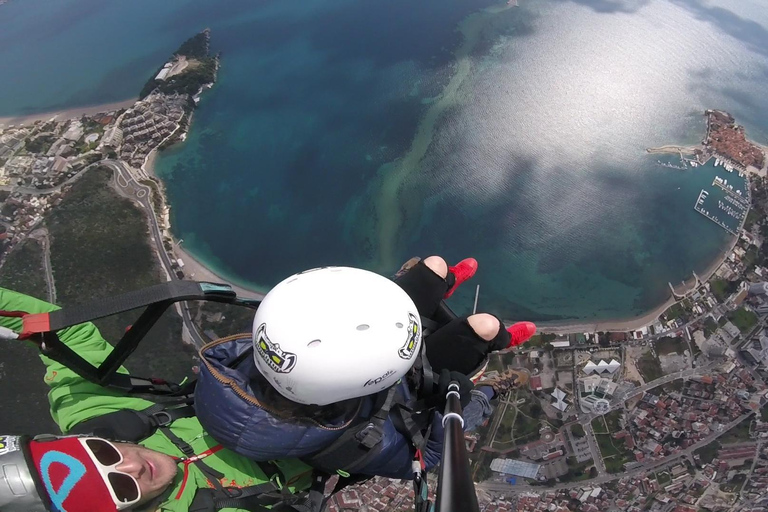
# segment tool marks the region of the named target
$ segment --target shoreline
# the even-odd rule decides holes
[[[244,287],[234,283],[233,281],[222,276],[196,258],[188,251],[182,247],[174,237],[174,252],[177,258],[182,259],[184,263],[184,273],[188,275],[190,280],[229,284],[239,297],[243,297],[263,299],[265,295],[263,292]]]
[[[611,320],[581,321],[566,321],[538,322],[539,332],[557,334],[568,334],[576,332],[590,332],[607,331],[626,332],[636,330],[654,323],[670,306],[678,301],[670,293],[669,297],[656,307],[641,315],[630,318]],[[714,274],[730,255],[739,239],[736,235],[724,251],[711,262],[699,276],[702,285],[708,282]]]
[[[172,234],[170,220],[167,220],[167,226],[164,230],[172,240],[173,252],[174,256],[184,262],[183,270],[190,280],[229,284],[239,297],[257,298],[263,299],[265,292],[237,284],[232,279],[224,277],[209,266],[201,262],[200,258],[183,248],[178,239]],[[155,165],[157,157],[160,151],[154,149],[149,154],[142,168],[150,178],[158,182],[164,204],[170,208],[164,189],[165,185],[162,180],[155,172]]]
[[[84,106],[39,113],[26,115],[0,117],[0,128],[5,128],[11,125],[18,126],[32,124],[38,121],[48,121],[52,119],[64,120],[78,118],[84,115],[91,116],[100,113],[104,113],[130,107],[138,100],[138,96],[130,99],[109,103],[97,105]]]

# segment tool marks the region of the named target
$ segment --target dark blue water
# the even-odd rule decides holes
[[[69,0],[60,9],[76,6],[80,16],[41,15],[43,2],[14,2],[0,8],[0,67],[16,72],[12,81],[0,84],[0,115],[82,103],[119,100],[134,93],[166,54],[191,33],[210,25],[215,49],[224,51],[220,82],[203,98],[187,142],[160,158],[157,169],[168,185],[174,231],[192,251],[223,273],[267,288],[294,271],[325,264],[356,265],[387,272],[412,255],[444,254],[451,262],[472,254],[480,261],[481,306],[513,319],[620,319],[645,312],[667,298],[667,281],[677,282],[709,265],[729,240],[727,233],[692,210],[699,189],[711,183],[714,170],[677,171],[658,167],[645,147],[697,142],[704,132],[704,108],[730,110],[757,141],[766,142],[768,98],[763,92],[768,73],[768,14],[755,2],[723,3],[598,0],[525,2],[518,8],[504,9],[504,3],[486,1],[204,2],[200,1],[112,3]],[[469,305],[473,288],[458,292],[459,307]],[[40,64],[30,76],[23,76],[32,60]]]

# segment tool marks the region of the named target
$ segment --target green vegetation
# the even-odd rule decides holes
[[[574,437],[579,438],[585,437],[586,434],[584,429],[582,425],[577,423],[572,425],[571,426],[571,433],[572,433]]]
[[[190,59],[188,67],[181,73],[173,76],[164,81],[154,79],[163,67],[158,68],[145,84],[139,95],[142,100],[156,88],[165,93],[171,94],[177,92],[181,94],[195,94],[203,85],[214,81],[217,63],[217,59],[209,56],[209,31],[206,30],[185,41],[173,55],[182,55]]]
[[[660,355],[668,355],[674,353],[682,355],[687,348],[687,344],[680,338],[663,337],[654,342],[656,351]]]
[[[568,457],[566,461],[568,468],[568,472],[564,475],[558,478],[560,482],[573,482],[586,480],[594,477],[591,473],[590,468],[594,465],[591,459],[582,463],[578,463],[575,457]]]
[[[0,286],[45,300],[47,296],[47,288],[43,266],[43,250],[37,241],[29,238],[18,246],[9,254],[5,263],[0,270]]]
[[[704,327],[704,334],[705,338],[708,338],[717,331],[718,325],[716,321],[711,317],[707,316],[705,320]]]
[[[595,437],[597,441],[608,473],[619,473],[624,471],[624,464],[634,459],[632,452],[625,447],[622,441],[614,441],[610,434],[596,434]]]
[[[738,287],[738,281],[729,281],[721,279],[712,279],[710,282],[710,289],[711,291],[718,301],[722,302],[735,291]]]
[[[110,187],[111,173],[109,169],[99,167],[91,170],[76,183],[62,202],[46,220],[51,235],[51,259],[59,303],[64,306],[118,294],[159,283],[165,280],[149,242],[148,229],[144,213],[129,200],[119,196]],[[156,376],[178,381],[188,375],[194,360],[191,350],[181,342],[181,321],[174,310],[168,310],[149,333],[142,344],[127,362],[127,366],[139,375]],[[106,340],[116,341],[121,337],[126,327],[132,324],[140,312],[130,312],[95,321]]]
[[[614,433],[622,430],[619,423],[622,415],[622,410],[616,410],[608,413],[603,416],[605,422],[609,433]]]
[[[746,480],[746,474],[742,473],[737,473],[727,482],[722,483],[719,487],[720,491],[730,493],[739,493]]]
[[[502,445],[506,448],[510,447],[510,443],[514,442],[513,429],[517,413],[516,409],[513,407],[507,407],[496,432],[494,442]]]
[[[673,320],[679,317],[685,313],[685,309],[683,307],[680,303],[675,303],[670,306],[664,314],[667,320],[668,321]]]
[[[254,310],[248,308],[219,303],[209,302],[203,302],[196,308],[198,313],[194,315],[195,323],[204,331],[213,331],[218,337],[222,337],[242,333],[246,333],[251,332],[254,313]]]
[[[719,438],[721,444],[728,444],[748,441],[750,438],[750,429],[752,418],[748,417]]]
[[[761,214],[754,209],[750,209],[750,210],[745,221],[744,228],[745,230],[750,231],[756,222],[761,221]]]
[[[175,55],[182,55],[188,58],[198,58],[196,59],[207,57],[209,52],[209,46],[210,32],[209,30],[205,30],[186,40],[178,49],[175,53]]]
[[[671,475],[669,472],[663,471],[665,472],[657,472],[656,475],[657,480],[660,485],[663,486],[672,481]]]
[[[27,152],[40,154],[47,152],[50,148],[57,138],[55,135],[41,135],[33,139],[27,139],[25,142],[25,148]]]
[[[768,406],[763,406],[761,410],[761,421],[766,422],[768,422]]]
[[[637,360],[636,365],[640,373],[646,382],[652,381],[662,377],[663,373],[658,358],[654,357],[652,353],[646,352]]]
[[[718,451],[721,446],[720,441],[715,441],[695,450],[693,455],[698,455],[700,459],[701,464],[707,464],[711,462],[717,455]]]
[[[606,434],[608,433],[605,422],[601,416],[592,420],[591,424],[593,430],[595,434]]]
[[[534,335],[526,344],[526,347],[533,348],[544,348],[548,344],[555,340],[558,337],[554,334],[542,333]]]
[[[743,333],[750,331],[757,323],[758,319],[756,314],[742,307],[728,314],[729,320]]]
[[[44,370],[39,358],[37,348],[30,343],[18,341],[3,341],[2,374],[0,381],[0,408],[4,411],[15,411],[3,415],[3,427],[6,431],[33,434],[60,431],[49,414],[49,406],[47,398],[48,387],[43,380]],[[35,240],[27,239],[10,253],[0,271],[0,286],[46,300],[47,291],[42,264],[42,248]]]

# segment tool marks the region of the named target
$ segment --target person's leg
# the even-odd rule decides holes
[[[412,258],[402,266],[395,276],[395,282],[402,287],[415,303],[420,315],[431,318],[437,309],[441,300],[450,296],[460,284],[473,276],[477,268],[477,261],[472,258],[465,259],[450,268],[442,257],[432,255],[423,260]]]
[[[509,328],[505,328],[499,318],[490,314],[482,313],[468,317],[456,319],[438,330],[427,338],[426,343],[427,357],[434,370],[439,373],[443,369],[458,371],[467,375],[472,375],[479,367],[490,352],[501,350],[523,343],[535,333],[535,325],[530,322],[519,322]]]
[[[420,315],[429,318],[433,316],[449,287],[445,279],[448,272],[448,266],[442,258],[435,256],[431,256],[423,260],[420,260],[395,279],[395,283],[399,285],[409,296],[413,301]]]

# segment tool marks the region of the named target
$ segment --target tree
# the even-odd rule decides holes
[[[589,473],[589,477],[592,478],[596,478],[598,475],[598,471],[595,466],[594,466],[590,468]]]
[[[532,418],[537,419],[539,419],[541,415],[542,411],[542,410],[541,406],[537,403],[533,403],[531,406],[529,411]]]
[[[584,429],[582,425],[577,423],[571,426],[571,431],[574,437],[580,438],[585,437],[586,434]]]
[[[480,465],[477,470],[475,476],[475,482],[481,482],[487,480],[493,476],[493,471],[491,470],[489,465]]]

